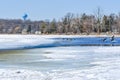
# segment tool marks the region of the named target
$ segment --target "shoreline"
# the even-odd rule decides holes
[[[98,34],[92,35],[77,35],[79,34],[75,35],[71,34],[72,35],[61,34],[63,35],[55,34],[38,34],[40,35],[36,34],[0,34],[0,36],[9,36],[7,35],[12,36],[37,36],[41,37],[39,36],[44,37],[109,37],[113,36],[113,35],[114,34],[104,35],[96,35]],[[116,35],[116,33],[114,36],[116,37],[120,37],[120,35]]]
[[[97,61],[90,64],[96,64],[100,66],[95,66],[88,69],[78,69],[80,70],[74,69],[70,69],[58,70],[54,70],[45,72],[36,70],[24,69],[15,69],[9,68],[11,69],[7,68],[9,69],[0,69],[0,80],[75,80],[73,79],[80,80],[78,79],[82,80],[86,80],[84,79],[90,80],[94,79],[97,80],[102,79],[106,80],[110,80],[112,78],[114,80],[118,80],[120,77],[119,75],[120,71],[120,66],[118,66],[118,64],[120,61],[119,59],[114,59],[116,60],[106,61]]]

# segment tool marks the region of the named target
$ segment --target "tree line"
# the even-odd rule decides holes
[[[101,14],[99,8],[97,12],[98,13],[91,15],[93,14],[89,15],[85,13],[84,13],[80,15],[71,13],[68,13],[62,18],[58,21],[59,20],[53,19],[52,21],[46,20],[37,21],[25,20],[26,21],[19,19],[0,19],[0,33],[3,34],[39,34],[37,33],[42,34],[89,34],[87,35],[92,34],[108,34],[112,33],[116,34],[120,34],[120,13],[116,15],[117,14],[103,15]]]

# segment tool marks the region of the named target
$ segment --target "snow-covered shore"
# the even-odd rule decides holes
[[[21,67],[20,68],[21,63],[20,63],[19,67],[15,67],[1,68],[0,71],[0,80],[120,80],[120,75],[119,77],[120,71],[120,47],[116,46],[112,47],[76,47],[60,48],[41,49],[38,52],[38,54],[34,52],[38,50],[34,50],[33,52],[31,52],[32,50],[28,51],[26,58],[28,58],[28,59],[24,59],[20,58],[20,54],[17,54],[18,56],[16,59],[21,62],[24,61],[24,60],[26,61],[25,64],[27,64],[26,62],[30,63],[30,64],[35,66],[31,68]],[[40,68],[39,70],[33,69],[36,66]],[[45,67],[50,68],[46,70],[45,69],[40,67]],[[36,59],[34,60],[29,60],[32,57]],[[14,63],[13,59],[10,61],[8,62],[12,63],[13,60],[13,64]],[[39,63],[45,63],[45,66],[44,64],[36,65]],[[67,64],[63,62],[68,62],[66,61],[71,62]],[[85,60],[83,63],[79,60]],[[87,60],[87,62],[85,66],[83,66],[84,64]],[[67,66],[68,64],[67,68],[64,66],[62,66],[66,64]],[[75,68],[69,68],[69,65],[73,67]],[[42,55],[42,57],[41,57],[37,55]],[[54,66],[51,68],[51,64]],[[34,57],[35,55],[39,58]],[[77,68],[77,66],[80,67],[82,68]],[[24,53],[25,54],[24,52],[22,55],[22,57]],[[36,63],[37,61],[37,64],[33,64]],[[53,65],[53,64],[54,63],[56,65]],[[42,50],[43,52],[43,53],[41,52]],[[29,55],[34,55],[32,56],[31,56]],[[14,58],[14,57],[15,56],[11,57]],[[62,63],[62,64],[60,63],[61,61]],[[27,66],[30,67],[30,65]],[[81,62],[76,62],[79,61]],[[8,64],[7,62],[6,64]],[[83,67],[81,67],[82,65]],[[88,62],[89,61],[91,62]],[[80,65],[81,63],[81,66]],[[89,65],[90,64],[92,65]],[[47,66],[48,65],[50,66]]]
[[[35,35],[0,35],[0,42],[1,46],[0,44],[0,50],[16,49],[27,49],[37,47],[37,46],[42,47],[43,45],[43,47],[53,43],[54,41],[55,40],[46,39],[47,37]]]
[[[24,36],[29,37],[40,37],[49,38],[62,37],[72,37],[70,38],[75,37],[111,37],[113,35],[39,35],[29,34],[25,35],[17,34],[0,34],[0,37],[19,37],[17,38],[22,37],[26,37]],[[115,35],[113,36],[120,37],[120,35]]]
[[[108,61],[106,62],[104,61],[93,63],[90,64],[98,64],[101,66],[97,66],[89,69],[81,70],[63,70],[57,71],[55,70],[51,72],[45,72],[37,71],[27,70],[23,70],[7,69],[0,69],[0,80],[119,80],[120,78],[119,73],[120,75],[120,66],[118,66],[120,62],[120,60],[116,60],[114,63],[114,59],[113,61]]]
[[[71,46],[75,45],[73,46],[82,45],[103,45],[101,44],[105,45],[109,45],[107,46],[111,45],[111,41],[109,37],[112,37],[109,35],[110,36],[104,35],[20,35],[10,34],[6,35],[8,34],[2,34],[4,35],[0,35],[0,50],[16,49],[24,49],[39,48],[49,47],[64,46]],[[118,45],[120,45],[120,40],[119,40],[120,38],[118,35],[114,36],[117,37],[119,37],[119,39],[118,39],[115,41],[113,42],[117,42],[113,44]],[[107,38],[105,43],[105,40],[103,43],[103,37],[108,37],[108,40]],[[74,39],[67,39],[68,38],[74,38]],[[85,38],[83,41],[82,37]],[[94,38],[89,38],[89,37],[93,37]],[[78,38],[82,38],[80,39],[78,39]],[[62,39],[65,38],[66,38],[66,39]],[[77,38],[76,40],[75,38]],[[69,42],[70,41],[72,42]]]

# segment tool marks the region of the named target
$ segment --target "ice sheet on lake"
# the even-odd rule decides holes
[[[120,75],[119,77],[120,71],[120,47],[87,47],[87,49],[82,47],[78,48],[78,50],[77,50],[72,47],[72,50],[71,48],[67,48],[69,49],[68,53],[60,53],[65,51],[61,48],[60,49],[62,50],[56,50],[59,52],[57,53],[50,54],[50,53],[43,55],[44,56],[49,57],[53,59],[72,59],[77,57],[79,56],[75,56],[77,53],[78,55],[77,51],[81,52],[85,50],[87,51],[85,52],[94,52],[93,55],[95,52],[94,58],[98,58],[102,60],[96,60],[90,63],[90,64],[97,65],[95,66],[84,69],[62,69],[52,70],[47,72],[27,70],[13,69],[0,69],[0,80],[120,80]],[[54,51],[55,47],[54,49],[47,49],[46,52],[56,52]],[[75,53],[74,57],[73,54],[70,52],[75,52]],[[95,56],[98,54],[100,56]],[[59,56],[60,55],[62,56]]]
[[[30,48],[28,47],[32,48],[30,47],[40,46],[52,43],[54,42],[54,40],[48,39],[41,36],[33,35],[0,35],[0,50],[9,49],[19,49]]]
[[[51,72],[42,72],[38,71],[24,70],[12,70],[12,69],[10,70],[0,69],[0,80],[119,80],[120,78],[119,73],[120,75],[120,60],[114,60],[116,61],[112,60],[114,61],[101,62],[91,63],[94,64],[98,64],[100,65],[89,69],[79,70],[60,70],[56,71],[54,70]]]

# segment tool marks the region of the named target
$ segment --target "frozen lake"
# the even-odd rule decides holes
[[[118,45],[117,47],[113,46],[101,47],[103,46],[88,46],[86,47],[75,46],[71,47],[56,47],[50,48],[32,49],[24,50],[8,51],[0,52],[0,80],[120,80],[120,75],[119,77],[120,71],[120,48]]]

